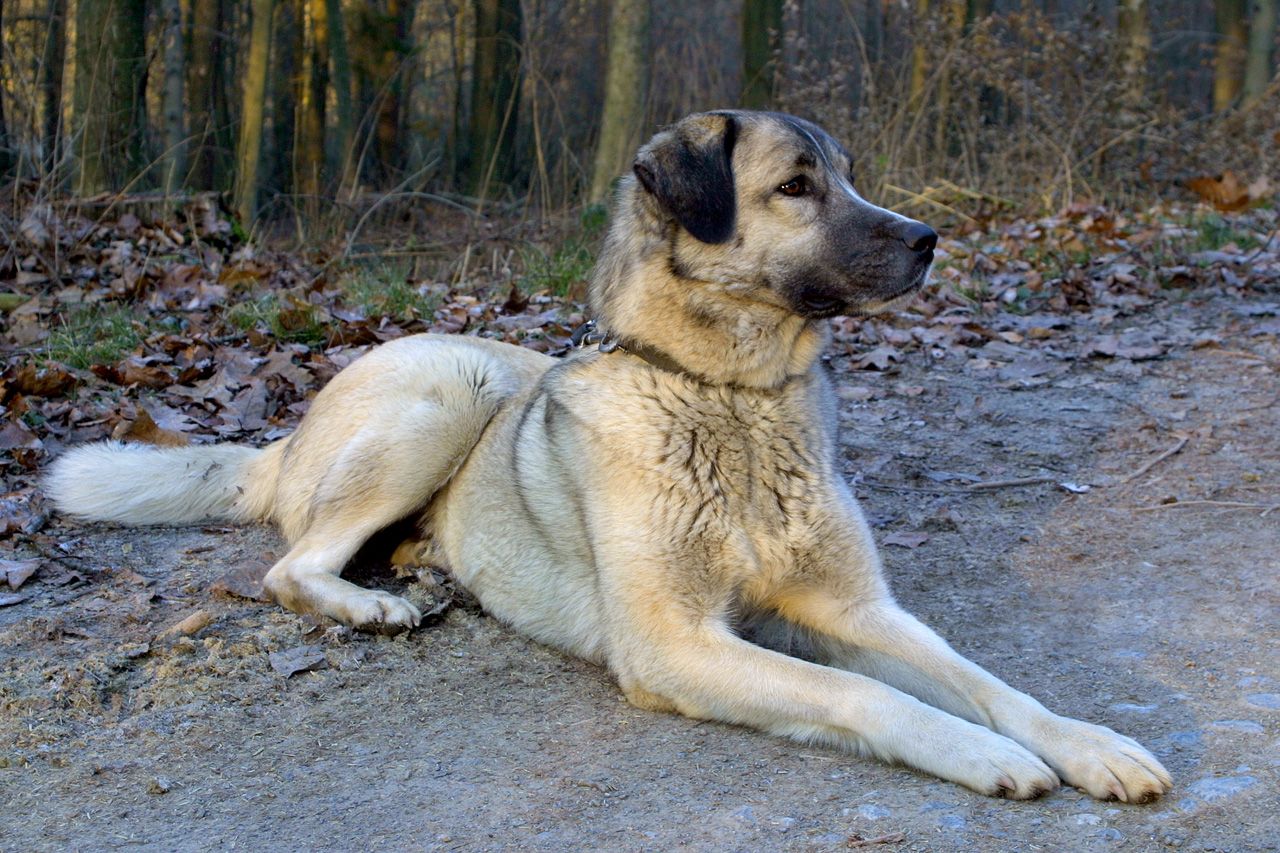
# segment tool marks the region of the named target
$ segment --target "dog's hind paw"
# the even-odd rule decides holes
[[[412,604],[403,598],[382,591],[362,589],[352,594],[343,604],[345,618],[341,620],[358,630],[380,633],[394,634],[409,630],[419,625],[422,619],[420,611]]]

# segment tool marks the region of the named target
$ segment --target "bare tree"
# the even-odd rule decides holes
[[[641,137],[648,89],[651,10],[651,0],[614,0],[609,23],[605,95],[600,135],[596,151],[588,199],[594,203],[604,199],[613,180],[627,167]]]
[[[122,188],[143,169],[143,141],[145,118],[146,59],[145,54],[145,0],[77,0],[74,112],[78,159],[77,189],[82,195]]]
[[[226,42],[223,29],[227,22],[227,0],[200,0],[191,4],[190,49],[188,53],[188,68],[187,91],[189,107],[189,125],[194,139],[188,153],[193,164],[192,181],[195,186],[206,189],[218,188],[223,176],[224,146],[227,142],[229,122],[223,54]]]
[[[1276,0],[1253,0],[1253,13],[1250,25],[1247,56],[1243,86],[1245,101],[1253,101],[1262,95],[1272,77],[1271,53],[1276,33],[1277,15]]]
[[[742,45],[743,59],[742,104],[749,108],[766,108],[772,103],[775,94],[776,54],[783,26],[783,0],[744,0],[742,11]]]
[[[5,114],[5,89],[2,76],[0,76],[0,175],[6,174],[12,166],[14,161],[11,151],[11,147]],[[0,0],[0,32],[3,32],[3,0]],[[0,72],[4,71],[4,63],[0,61]]]
[[[928,74],[928,54],[923,29],[918,27],[913,34],[909,96],[912,103],[918,103],[923,96]],[[929,17],[931,13],[931,0],[914,0],[915,21],[922,25]]]
[[[1239,96],[1243,85],[1243,71],[1247,37],[1247,27],[1245,15],[1245,0],[1214,0],[1217,41],[1215,48],[1213,88],[1213,108],[1220,111],[1230,108]]]
[[[491,181],[507,181],[512,175],[520,93],[521,71],[522,13],[519,0],[475,0],[475,34],[468,160],[468,182],[472,193],[484,196]]]
[[[329,37],[328,4],[325,0],[309,0],[305,4],[305,46],[302,70],[299,79],[294,147],[294,188],[308,212],[314,214],[322,188],[322,174],[325,168],[325,144],[326,112],[329,88]]]
[[[40,61],[40,83],[43,105],[43,145],[46,162],[51,165],[58,161],[60,150],[64,73],[66,50],[66,0],[49,0],[47,7],[48,27]]]
[[[161,157],[163,189],[166,196],[173,194],[183,181],[185,170],[185,120],[184,87],[185,59],[182,32],[182,15],[181,0],[162,0],[164,77],[162,116],[164,150]]]
[[[1133,114],[1147,96],[1147,71],[1151,45],[1151,33],[1147,0],[1119,0],[1117,12],[1117,23],[1121,54],[1120,61],[1124,90],[1123,100],[1126,110]]]
[[[352,86],[352,70],[348,44],[346,21],[340,0],[325,0],[327,7],[332,66],[332,82],[335,93],[336,117],[334,148],[337,158],[339,179],[345,184],[356,184],[355,176],[351,172],[355,164],[355,125]]]
[[[235,208],[242,221],[248,226],[255,220],[257,209],[258,174],[263,135],[263,120],[265,108],[272,28],[272,16],[274,0],[252,0],[252,25],[248,61],[244,79],[241,120],[237,153],[237,171],[234,196]]]

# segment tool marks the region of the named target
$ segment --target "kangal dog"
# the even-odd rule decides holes
[[[924,283],[938,237],[929,227],[870,204],[855,191],[848,151],[816,125],[782,114],[725,111],[690,115],[647,142],[617,190],[611,227],[590,289],[601,342],[561,360],[479,338],[419,334],[383,345],[356,361],[323,388],[296,433],[263,449],[222,445],[169,449],[104,443],[75,448],[52,465],[46,488],[61,511],[75,516],[135,524],[274,520],[292,547],[265,577],[265,588],[287,609],[319,613],[358,628],[393,631],[417,626],[420,613],[403,598],[350,584],[339,574],[364,541],[393,522],[416,516],[433,564],[447,568],[496,617],[534,639],[608,667],[636,706],[735,723],[907,764],[990,795],[1029,799],[1066,782],[1100,798],[1146,803],[1170,789],[1170,775],[1139,743],[1102,727],[1056,715],[961,656],[895,603],[886,585],[870,531],[840,472],[829,381],[819,363],[830,316],[874,313],[907,299]]]

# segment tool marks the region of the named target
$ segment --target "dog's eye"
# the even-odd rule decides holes
[[[806,177],[802,175],[795,177],[778,187],[778,192],[790,197],[797,197],[807,195],[810,189],[809,183]]]

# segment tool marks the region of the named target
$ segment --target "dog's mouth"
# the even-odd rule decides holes
[[[920,255],[920,260],[908,274],[897,281],[889,283],[881,282],[870,294],[850,296],[833,293],[830,289],[818,286],[804,288],[798,293],[794,303],[800,314],[809,319],[826,319],[842,315],[866,316],[899,306],[910,299],[925,284],[932,259],[932,252]]]

